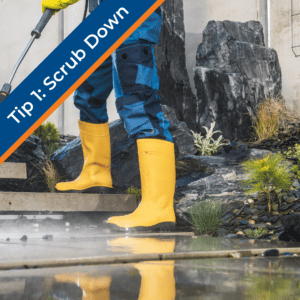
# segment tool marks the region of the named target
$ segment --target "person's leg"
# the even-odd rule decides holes
[[[151,230],[172,231],[175,227],[175,215],[173,205],[173,200],[175,188],[175,164],[174,145],[172,141],[172,137],[168,129],[170,123],[164,118],[161,107],[161,100],[158,94],[159,82],[156,70],[153,46],[153,44],[146,41],[139,41],[135,43],[122,45],[113,55],[113,77],[116,96],[116,103],[117,109],[128,133],[132,136],[137,139],[139,161],[141,177],[142,197],[141,203],[137,209],[132,214],[124,216],[110,218],[107,222],[112,230]]]
[[[74,104],[80,111],[80,115],[79,126],[83,152],[84,160],[84,164],[80,176],[75,180],[71,182],[61,182],[56,185],[56,189],[60,191],[79,190],[84,190],[92,187],[101,186],[112,187],[111,168],[111,156],[110,141],[107,110],[106,107],[106,100],[110,94],[113,88],[112,79],[112,61],[110,56],[76,91],[74,97]]]

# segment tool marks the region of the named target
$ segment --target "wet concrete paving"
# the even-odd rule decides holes
[[[112,299],[129,300],[160,300],[183,299],[189,300],[210,299],[300,299],[300,260],[298,256],[290,257],[263,257],[232,259],[213,259],[141,262],[129,264],[117,264],[93,266],[81,266],[58,268],[16,269],[4,271],[0,271],[0,299],[39,299],[44,300],[57,299],[64,300],[91,299],[108,300]],[[14,261],[49,258],[70,258],[96,256],[108,257],[112,255],[125,256],[129,254],[155,253],[190,252],[256,248],[299,247],[298,243],[273,242],[269,241],[212,238],[206,237],[196,237],[189,233],[159,234],[142,234],[136,235],[114,234],[90,221],[85,224],[69,219],[57,217],[56,220],[25,220],[2,221],[0,228],[0,247],[1,251],[0,262]],[[21,242],[20,237],[27,232],[28,238],[26,242]],[[41,239],[46,234],[54,236],[49,240]],[[4,239],[9,235],[10,241]],[[40,224],[37,228],[34,224]]]

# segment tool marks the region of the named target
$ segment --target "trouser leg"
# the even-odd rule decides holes
[[[148,138],[154,138],[172,142],[172,137],[168,129],[170,123],[164,118],[161,106],[161,100],[158,94],[159,82],[155,62],[153,44],[146,41],[140,40],[134,43],[122,45],[119,49],[114,52],[112,56],[113,62],[113,79],[116,96],[116,106],[119,114],[129,135],[137,139]]]
[[[80,120],[88,123],[101,124],[108,122],[107,108],[106,101],[111,92],[113,88],[112,75],[112,60],[110,56],[106,61],[99,66],[81,85],[76,91],[74,95],[74,103],[76,107],[80,110]]]

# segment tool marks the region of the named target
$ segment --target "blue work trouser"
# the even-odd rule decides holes
[[[156,138],[172,142],[172,137],[168,129],[169,125],[169,121],[164,118],[161,107],[161,100],[158,95],[159,81],[156,68],[153,45],[153,41],[144,40],[140,37],[156,36],[160,31],[160,16],[158,19],[154,13],[147,21],[154,26],[144,26],[139,28],[89,77],[76,91],[74,97],[75,106],[80,110],[80,120],[90,123],[97,123],[99,124],[108,122],[106,101],[114,86],[116,97],[116,104],[117,110],[128,134],[136,139],[145,138]]]

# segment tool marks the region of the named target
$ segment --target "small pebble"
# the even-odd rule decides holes
[[[19,239],[23,242],[26,242],[28,238],[26,237],[28,236],[24,235]]]
[[[52,240],[53,239],[53,235],[44,235],[42,238],[42,239],[47,240]]]
[[[279,250],[277,249],[269,249],[267,250],[261,255],[265,257],[270,256],[279,256]]]

